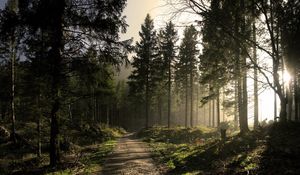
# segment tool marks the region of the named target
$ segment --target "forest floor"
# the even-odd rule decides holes
[[[230,133],[225,141],[220,140],[219,132],[215,129],[206,128],[202,127],[198,128],[173,128],[169,129],[164,127],[156,127],[140,131],[137,135],[148,143],[153,150],[156,161],[167,166],[169,170],[164,174],[177,175],[250,175],[300,175],[300,123],[294,123],[277,123],[261,127],[246,134],[241,135],[234,131]]]
[[[121,175],[119,174],[126,175],[158,175],[163,174],[163,168],[157,168],[154,162],[148,145],[135,137],[133,134],[128,134],[118,140],[113,152],[113,153],[108,156],[105,161],[102,172],[103,175]]]
[[[220,140],[219,131],[215,128],[198,127],[192,128],[175,127],[169,129],[165,127],[156,127],[144,129],[135,135],[122,135],[126,132],[119,128],[111,128],[95,124],[86,124],[79,126],[67,126],[62,130],[63,136],[61,148],[62,152],[62,162],[56,169],[52,169],[47,166],[49,163],[48,153],[49,128],[43,126],[42,135],[42,155],[39,159],[36,155],[36,125],[33,123],[19,123],[17,126],[18,135],[27,141],[26,145],[21,143],[16,146],[9,142],[0,142],[0,175],[10,174],[31,175],[37,174],[56,175],[79,175],[92,174],[112,175],[116,174],[131,175],[145,174],[154,175],[158,174],[165,175],[233,175],[237,174],[280,175],[295,175],[300,173],[300,123],[287,122],[289,123],[276,123],[262,127],[256,130],[251,131],[247,134],[241,135],[236,131],[230,131],[226,140]],[[10,127],[4,123],[0,126]]]
[[[0,175],[11,175],[9,174],[21,175],[75,175],[98,174],[101,170],[104,163],[104,158],[111,153],[116,145],[117,139],[122,137],[125,132],[122,128],[108,127],[101,124],[92,124],[84,123],[80,126],[74,125],[64,125],[61,131],[62,132],[61,153],[61,163],[55,168],[51,168],[48,166],[49,162],[49,156],[48,152],[49,148],[48,142],[49,138],[49,125],[45,122],[42,131],[42,153],[41,157],[37,157],[36,152],[37,136],[35,123],[25,122],[27,123],[17,122],[17,132],[20,138],[24,138],[15,145],[8,141],[4,140],[0,141]],[[10,128],[9,124],[5,123],[0,123],[0,127]],[[27,144],[23,144],[25,140]]]

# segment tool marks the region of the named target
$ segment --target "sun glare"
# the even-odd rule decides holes
[[[283,80],[285,84],[288,84],[291,80],[291,76],[287,70],[284,70],[283,75]]]

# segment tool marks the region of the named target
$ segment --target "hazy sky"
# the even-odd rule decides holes
[[[126,20],[129,26],[127,29],[127,33],[126,34],[122,34],[122,39],[128,39],[132,37],[134,37],[135,42],[136,41],[140,39],[139,38],[138,32],[139,32],[141,28],[141,24],[143,23],[147,13],[149,13],[154,20],[155,28],[158,29],[164,27],[165,23],[169,21],[171,19],[172,13],[171,13],[173,9],[169,6],[166,6],[166,0],[127,0],[127,6],[124,11],[124,15],[128,16],[127,17]],[[187,23],[189,24],[195,20],[197,16],[189,14],[183,14],[179,17],[173,20],[173,21],[176,25],[183,26]],[[179,35],[182,31],[183,27],[178,27],[177,29],[179,30]]]
[[[4,6],[6,2],[6,0],[0,0],[0,8],[2,9]]]
[[[159,2],[160,0],[128,0],[127,3],[127,7],[125,8],[124,15],[126,15],[127,22],[129,26],[127,29],[127,33],[122,35],[122,39],[127,39],[133,37],[135,41],[138,40],[138,33],[145,18],[147,13],[149,13],[152,17],[152,18],[157,15],[159,8],[158,10]]]

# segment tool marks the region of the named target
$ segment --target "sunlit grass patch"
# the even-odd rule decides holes
[[[202,126],[198,126],[200,127],[193,128],[175,127],[171,128],[163,127],[154,127],[140,131],[137,135],[145,140],[145,141],[150,142],[162,142],[178,144],[184,143],[188,143],[193,144],[199,141],[198,139],[207,139],[218,135],[217,130],[218,129],[213,128],[209,128]]]
[[[255,173],[261,168],[261,160],[263,159],[263,155],[267,147],[266,144],[267,142],[266,131],[262,130],[249,132],[250,133],[242,135],[232,132],[228,136],[227,141],[221,141],[216,129],[202,127],[190,129],[180,128],[174,128],[170,129],[162,127],[155,127],[157,128],[152,128],[142,131],[140,134],[144,140],[149,142],[158,160],[166,165],[169,169],[169,174],[202,174],[209,173],[224,174]],[[197,143],[198,140],[201,143]]]
[[[164,164],[171,171],[179,166],[183,166],[187,163],[188,159],[197,153],[195,152],[203,152],[206,147],[208,143],[214,142],[218,136],[217,129],[213,128],[209,128],[201,126],[193,128],[176,127],[172,128],[160,127],[155,127],[144,130],[138,133],[139,137],[143,138],[143,140],[148,142],[153,149],[154,154],[156,159],[160,162]],[[188,173],[192,174],[198,174],[202,171],[196,171]]]
[[[64,175],[83,174],[87,174],[98,173],[101,171],[103,163],[104,163],[104,159],[108,154],[112,152],[116,144],[116,141],[111,140],[103,143],[87,146],[82,148],[81,155],[77,165],[73,167],[68,168],[49,173],[46,175]]]

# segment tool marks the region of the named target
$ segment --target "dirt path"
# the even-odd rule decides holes
[[[159,175],[159,172],[154,164],[153,160],[149,151],[149,147],[146,144],[139,140],[134,138],[132,134],[130,134],[120,139],[119,139],[114,151],[106,160],[102,171],[102,175]]]

